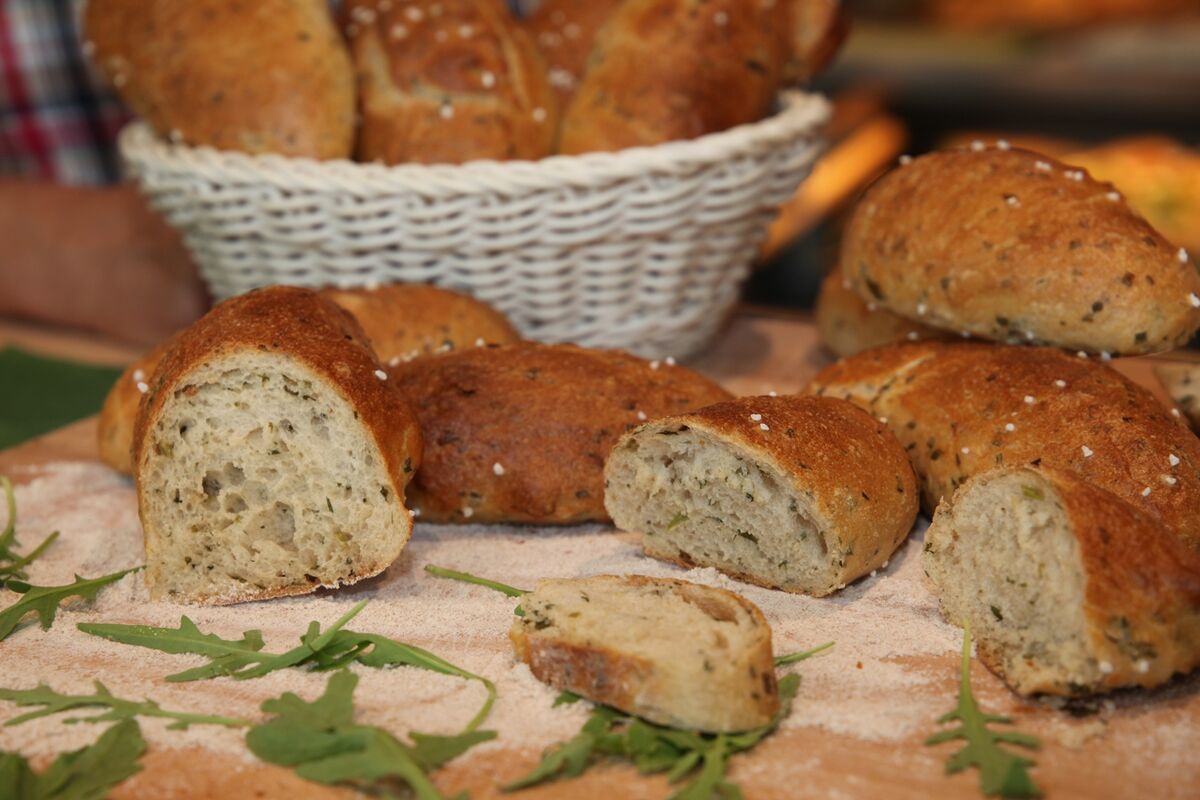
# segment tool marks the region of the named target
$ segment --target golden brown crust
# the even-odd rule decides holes
[[[705,686],[699,684],[703,676],[688,677],[699,685],[663,685],[681,679],[678,673],[668,674],[653,659],[612,647],[600,641],[577,642],[566,631],[556,636],[541,632],[529,617],[516,619],[508,632],[517,658],[527,664],[535,677],[555,688],[576,693],[592,701],[644,717],[660,724],[674,724],[662,717],[656,701],[665,697],[686,698],[689,706],[725,706],[730,717],[756,719],[756,724],[766,724],[778,711],[780,706],[769,624],[756,604],[733,592],[674,579],[634,575],[622,576],[602,575],[576,581],[582,586],[611,583],[668,590],[700,609],[715,621],[736,621],[736,613],[725,605],[731,603],[746,611],[759,635],[750,651],[738,653],[734,671],[738,685],[725,684],[711,697],[705,695]],[[642,612],[652,619],[655,610],[647,606]],[[699,641],[705,638],[704,631],[695,631]],[[752,692],[743,691],[750,684]]]
[[[1200,364],[1173,364],[1163,363],[1154,365],[1154,373],[1169,395],[1195,431],[1200,431]]]
[[[612,13],[624,0],[544,0],[521,24],[529,33],[547,68],[549,81],[559,99],[559,108],[566,109],[583,75],[597,35]]]
[[[841,0],[785,0],[789,13],[789,25],[790,37],[789,57],[785,65],[784,79],[787,84],[805,83],[822,71],[833,59],[844,42],[850,31],[850,18]]]
[[[1001,148],[965,149],[931,153],[890,171],[863,196],[846,230],[841,253],[841,271],[860,295],[900,314],[942,328],[1009,343],[1050,344],[1075,350],[1130,354],[1165,351],[1185,343],[1200,325],[1200,274],[1175,247],[1127,207],[1111,185],[1095,182],[1083,171],[1031,152]]]
[[[161,135],[225,150],[330,159],[350,157],[354,132],[354,78],[349,58],[324,0],[190,0],[186,4],[167,0],[90,0],[86,5],[85,34],[95,49],[94,58],[129,106]]]
[[[509,344],[520,340],[521,336],[505,316],[490,306],[465,294],[422,284],[391,284],[369,289],[323,289],[320,293],[351,313],[363,328],[378,359],[386,365],[415,357],[484,344]]]
[[[628,0],[616,10],[596,38],[587,69],[570,106],[565,110],[559,151],[569,154],[613,150],[691,138],[762,119],[769,111],[780,84],[787,47],[787,11],[783,2],[766,6],[737,0]]]
[[[383,6],[376,0],[355,0],[349,4],[347,28],[359,79],[362,122],[357,154],[361,160],[387,163],[462,163],[479,159],[537,159],[552,153],[558,118],[557,104],[541,58],[530,39],[498,0],[415,0]]]
[[[917,480],[906,452],[886,426],[849,402],[827,397],[763,396],[740,398],[652,423],[622,438],[656,432],[690,429],[700,430],[751,455],[754,460],[790,481],[794,493],[807,496],[836,568],[836,580],[817,596],[828,594],[883,564],[907,537],[918,513]],[[751,575],[751,582],[788,591],[803,591],[798,586],[766,584]]]
[[[1149,392],[1103,364],[1048,348],[1024,348],[964,343],[953,344],[926,342],[879,348],[842,361],[819,373],[809,391],[847,399],[883,419],[907,450],[921,480],[924,506],[929,512],[970,477],[997,467],[1035,464],[1074,473],[1156,517],[1196,549],[1200,546],[1200,442]]]
[[[134,430],[133,458],[135,481],[147,461],[146,438],[169,398],[179,391],[186,391],[189,373],[209,361],[247,349],[283,353],[310,368],[351,405],[374,440],[399,501],[404,502],[406,485],[420,464],[422,444],[417,418],[403,395],[379,374],[384,374],[357,322],[348,312],[310,290],[275,285],[226,300],[180,334],[174,346],[167,351],[152,378],[149,392],[140,407]],[[316,587],[297,585],[238,598],[197,598],[196,602],[233,602],[309,593]],[[147,515],[148,490],[138,481],[139,511],[148,538],[153,534]],[[374,575],[386,568],[388,564],[361,565],[348,583]],[[409,530],[398,532],[407,540],[412,522],[402,515]]]
[[[697,408],[731,397],[724,389],[686,368],[646,361],[619,351],[590,350],[569,345],[519,343],[497,348],[475,348],[416,360],[390,368],[392,379],[415,406],[425,440],[425,461],[411,487],[411,499],[423,520],[445,522],[514,522],[552,524],[608,519],[603,506],[603,462],[620,435],[643,421]]]
[[[847,357],[878,346],[906,341],[940,340],[953,338],[954,334],[906,318],[864,300],[851,289],[838,270],[827,275],[820,288],[814,311],[815,321],[823,345],[839,357]]]
[[[160,362],[177,337],[171,337],[129,365],[109,390],[97,420],[97,442],[101,461],[123,475],[132,475],[132,457],[131,453],[135,423],[142,398],[148,392],[150,383]]]

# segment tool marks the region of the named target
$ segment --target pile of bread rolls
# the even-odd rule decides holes
[[[179,142],[241,152],[386,163],[461,163],[481,159],[537,159],[551,154],[605,151],[695,137],[758,120],[769,114],[779,89],[809,79],[831,59],[846,32],[838,0],[784,0],[763,3],[720,0],[546,0],[529,19],[516,19],[502,0],[346,0],[335,14],[325,0],[193,0],[184,6],[168,0],[90,0],[86,9],[85,34],[94,59],[126,103],[161,135]]]

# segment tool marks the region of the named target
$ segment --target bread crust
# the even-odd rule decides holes
[[[850,31],[850,18],[841,0],[785,0],[789,13],[789,57],[785,65],[784,78],[787,84],[801,84],[810,80],[822,71],[833,59],[844,42]]]
[[[190,0],[184,4],[170,0],[88,0],[84,21],[85,35],[94,48],[94,59],[112,82],[125,102],[162,136],[219,149],[326,159],[349,158],[354,136],[354,78],[350,60],[324,0]]]
[[[842,361],[820,372],[809,389],[816,394],[847,399],[883,419],[908,451],[921,482],[924,509],[931,511],[971,476],[999,467],[1033,464],[1073,472],[1157,518],[1196,549],[1200,543],[1200,441],[1149,392],[1103,364],[1049,348],[1022,348],[979,344],[922,342],[878,348]]]
[[[1166,390],[1168,395],[1186,418],[1194,431],[1200,431],[1200,364],[1172,364],[1164,363],[1154,365],[1154,374]]]
[[[508,344],[521,340],[519,333],[505,316],[490,306],[465,294],[423,284],[391,284],[372,288],[325,288],[320,293],[351,313],[363,328],[378,359],[385,364],[393,364],[419,356],[485,344]]]
[[[852,290],[839,271],[834,270],[823,280],[817,298],[814,311],[815,322],[823,345],[838,357],[847,357],[878,346],[906,341],[943,340],[953,338],[953,334],[904,317],[864,300]]]
[[[687,368],[649,362],[622,352],[524,342],[500,347],[474,348],[416,360],[389,368],[395,384],[409,397],[419,418],[425,442],[424,465],[411,485],[410,498],[425,522],[505,522],[555,524],[608,519],[603,503],[603,462],[620,435],[647,418],[657,418],[731,398],[729,392]]]
[[[887,173],[866,192],[847,227],[840,256],[841,271],[859,295],[901,315],[956,332],[1017,344],[1045,344],[1092,352],[1136,354],[1170,350],[1187,342],[1200,324],[1200,273],[1173,245],[1130,209],[1111,185],[1094,181],[1083,171],[1029,151],[995,148],[970,148],[929,153]]]
[[[123,475],[132,475],[132,444],[134,436],[134,427],[141,401],[149,389],[150,382],[166,352],[172,347],[177,336],[172,336],[130,364],[109,390],[97,419],[97,438],[98,450],[101,461]]]
[[[818,596],[827,595],[884,564],[910,533],[918,511],[917,477],[903,448],[886,426],[849,402],[826,397],[762,396],[737,399],[650,423],[623,436],[615,451],[633,439],[690,429],[702,431],[746,454],[789,482],[792,492],[807,498],[831,557],[837,559],[834,580],[824,591],[810,592]],[[799,585],[773,584],[760,576],[718,568],[736,577],[770,588],[801,593]],[[673,561],[689,567],[698,565],[685,553]],[[659,557],[652,544],[646,543],[646,554]]]
[[[1047,693],[1069,695],[1103,692],[1130,686],[1153,687],[1200,665],[1200,555],[1190,549],[1152,516],[1070,472],[1044,468],[1019,467],[991,471],[972,478],[958,493],[985,487],[998,476],[1025,473],[1034,486],[1046,481],[1066,513],[1077,547],[1084,580],[1084,597],[1078,598],[1083,607],[1089,655],[1112,669],[1098,671],[1099,677],[1093,684],[1080,685],[1061,679],[1028,682],[1017,675],[1006,675],[1003,650],[997,643],[979,640],[979,657],[1021,694]],[[940,506],[928,536],[930,542],[954,536],[955,499]]]
[[[628,0],[617,8],[597,36],[587,68],[574,97],[564,113],[559,152],[570,154],[615,150],[692,138],[759,120],[768,114],[781,83],[787,48],[788,15],[784,3],[766,5],[733,0]]]
[[[568,106],[585,71],[597,34],[613,13],[626,0],[544,0],[521,23],[538,49],[547,68],[549,81],[559,100],[559,108],[564,109]]]
[[[148,545],[159,533],[148,510],[148,490],[137,477],[146,464],[148,435],[169,399],[178,391],[186,391],[188,375],[195,369],[221,357],[248,350],[285,353],[305,365],[326,382],[328,388],[350,404],[375,443],[398,502],[404,504],[406,486],[421,462],[422,442],[416,416],[403,395],[378,375],[385,374],[371,351],[360,326],[348,312],[310,290],[276,285],[226,300],[179,335],[177,342],[163,357],[139,410],[134,429],[133,462],[138,491],[139,511]],[[232,598],[222,597],[199,598],[202,603],[242,602],[248,600],[309,593],[318,587],[300,585]],[[341,582],[349,584],[384,571],[389,563],[355,565],[355,576]],[[395,532],[406,541],[411,533],[412,519],[401,513],[402,529]]]
[[[558,106],[538,51],[499,0],[416,0],[383,8],[374,0],[355,0],[348,5],[350,44],[359,79],[361,124],[357,153],[359,160],[386,163],[461,163],[481,159],[537,159],[552,153],[558,120]]]
[[[652,659],[596,641],[575,641],[565,630],[560,636],[538,630],[533,614],[516,619],[508,632],[517,658],[527,664],[535,677],[556,688],[580,694],[592,701],[637,715],[659,724],[727,732],[767,724],[780,708],[773,656],[770,627],[758,606],[733,592],[669,578],[603,575],[582,579],[539,582],[539,589],[546,583],[572,583],[586,589],[608,583],[655,588],[675,593],[719,621],[727,610],[721,607],[730,602],[742,608],[750,617],[757,632],[753,645],[739,654],[733,668],[714,680],[703,673],[692,677],[693,683],[683,686]],[[687,725],[687,720],[742,720],[742,724]],[[647,616],[653,616],[654,608],[642,609]],[[536,603],[536,591],[525,597]]]

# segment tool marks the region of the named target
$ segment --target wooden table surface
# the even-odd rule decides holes
[[[1078,720],[1043,704],[1019,701],[977,661],[972,673],[977,696],[989,708],[1011,713],[1022,730],[1043,736],[1044,745],[1033,776],[1049,798],[1200,798],[1200,677],[1178,678],[1171,685],[1151,692],[1122,692],[1111,706],[1092,718]],[[922,745],[924,735],[932,730],[936,717],[954,705],[958,658],[952,653],[916,665],[945,690],[936,708],[930,708],[930,730],[901,741],[868,741],[818,728],[786,728],[767,740],[751,754],[734,759],[732,772],[748,798],[978,798],[977,774],[943,776],[942,764],[953,746],[930,748]],[[803,318],[744,309],[709,352],[691,363],[740,395],[800,390],[829,359],[818,346],[816,330]],[[283,768],[249,765],[196,752],[153,750],[142,760],[147,769],[117,789],[115,797],[240,797],[257,796],[340,797],[346,793],[302,782]],[[83,421],[0,454],[0,470],[21,483],[38,476],[42,465],[63,460],[96,460],[94,420]],[[518,798],[661,798],[671,793],[662,778],[644,778],[622,765],[595,770],[570,783],[551,783],[517,795]],[[473,798],[500,796],[494,788],[499,781],[524,774],[539,754],[498,749],[476,758],[463,758],[442,770],[437,776],[439,786],[448,793],[469,787]],[[1193,744],[1167,769],[1147,768],[1147,751],[1165,729]],[[93,343],[83,342],[76,352],[80,357],[119,360],[137,349],[96,350]],[[1116,363],[1121,370],[1141,382],[1151,381],[1146,359],[1123,360]],[[0,340],[31,344],[0,324]],[[68,340],[56,339],[58,355],[73,355]]]

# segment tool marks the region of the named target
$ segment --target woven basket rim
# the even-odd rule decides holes
[[[748,156],[809,133],[829,119],[830,105],[822,95],[787,90],[780,95],[778,112],[763,120],[693,139],[612,152],[552,156],[536,161],[475,161],[460,165],[405,164],[394,166],[358,163],[347,160],[325,161],[276,155],[255,155],[169,142],[156,135],[146,122],[134,121],[120,133],[120,148],[125,159],[136,168],[200,174],[216,184],[263,184],[290,191],[333,191],[358,196],[403,193],[433,198],[488,192],[505,195],[566,188],[593,188],[632,178],[687,173],[719,161]]]

